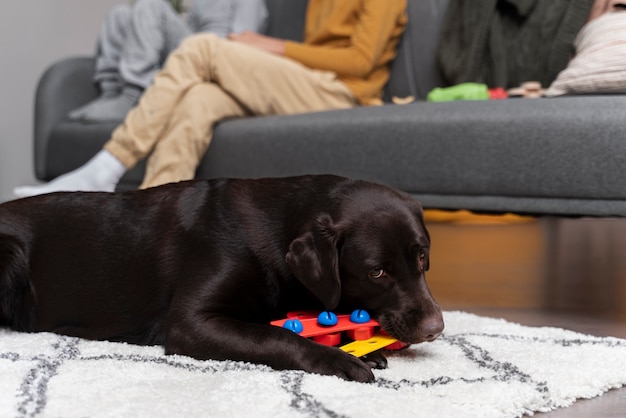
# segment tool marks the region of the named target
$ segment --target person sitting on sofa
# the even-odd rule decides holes
[[[150,87],[143,94],[137,106],[132,109],[101,151],[83,166],[44,185],[15,188],[15,194],[21,197],[57,191],[113,191],[122,175],[139,161],[150,155],[141,188],[145,188],[193,178],[198,164],[209,146],[214,125],[221,120],[237,117],[302,113],[380,103],[383,88],[389,76],[389,66],[407,22],[406,0],[344,0],[340,1],[310,0],[307,7],[304,42],[285,41],[251,32],[230,35],[227,41],[213,34],[198,34],[188,37],[170,56]]]
[[[169,0],[135,0],[132,5],[126,3],[115,6],[107,13],[102,23],[97,42],[94,82],[99,88],[100,96],[95,100],[69,113],[69,119],[91,121],[122,120],[127,113],[136,103],[142,91],[151,84],[155,74],[161,67],[167,55],[177,47],[183,39],[193,33],[211,32],[225,39],[229,33],[237,33],[245,31],[261,31],[266,23],[267,11],[264,0],[192,0],[186,13],[186,19],[176,12]]]

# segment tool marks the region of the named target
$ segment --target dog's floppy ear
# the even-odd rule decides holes
[[[341,284],[339,274],[338,258],[339,258],[337,245],[338,241],[338,235],[331,218],[328,214],[322,214],[303,227],[300,235],[291,242],[286,257],[286,261],[291,271],[302,284],[325,305],[327,310],[332,310],[338,305],[341,294]]]

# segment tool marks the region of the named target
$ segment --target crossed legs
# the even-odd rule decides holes
[[[150,187],[165,183],[193,178],[196,167],[209,146],[214,125],[224,119],[249,115],[270,115],[299,113],[353,107],[357,102],[350,90],[330,72],[312,70],[292,60],[278,56],[235,42],[224,40],[212,34],[199,34],[187,38],[169,57],[162,71],[158,72],[152,86],[145,91],[138,105],[129,112],[123,124],[116,129],[102,152],[113,155],[127,170],[149,155],[148,166],[142,187]],[[72,173],[59,178],[65,180],[60,184],[51,183],[20,190],[22,196],[61,190],[80,190],[71,185]],[[83,178],[86,172],[78,170]],[[112,181],[118,183],[120,176]]]

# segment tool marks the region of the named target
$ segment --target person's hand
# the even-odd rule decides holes
[[[284,55],[285,49],[285,42],[281,39],[270,37],[249,31],[247,31],[240,33],[235,33],[229,34],[228,39],[255,47],[277,55]]]

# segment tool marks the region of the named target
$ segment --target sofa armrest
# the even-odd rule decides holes
[[[45,180],[47,147],[51,132],[56,125],[65,118],[68,112],[96,98],[98,94],[97,88],[92,82],[94,62],[94,57],[73,57],[61,60],[48,67],[38,82],[35,98],[34,119],[34,165],[36,179]]]

